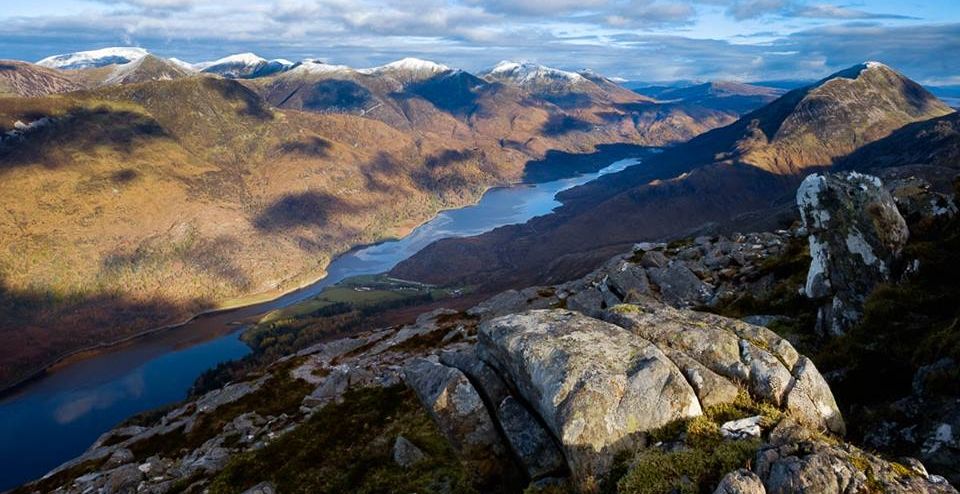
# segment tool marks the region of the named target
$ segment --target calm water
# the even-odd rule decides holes
[[[227,312],[200,317],[183,326],[132,342],[90,359],[63,366],[0,401],[0,491],[38,477],[62,463],[82,453],[101,434],[133,414],[182,400],[195,379],[204,371],[220,363],[245,356],[250,350],[238,339],[243,323],[269,311],[312,297],[327,287],[352,276],[385,272],[436,240],[480,234],[500,226],[525,222],[533,217],[549,213],[560,204],[554,198],[557,192],[639,163],[638,158],[616,161],[599,172],[542,183],[492,189],[475,205],[442,212],[404,238],[354,250],[334,260],[328,268],[328,276],[319,282],[269,302]]]

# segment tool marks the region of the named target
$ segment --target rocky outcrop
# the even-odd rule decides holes
[[[841,434],[845,431],[844,422],[828,385],[808,358],[800,356],[789,342],[768,329],[727,318],[705,313],[677,309],[660,304],[652,303],[644,305],[617,306],[606,314],[607,319],[649,341],[669,350],[695,385],[701,400],[708,400],[712,404],[731,401],[737,383],[742,383],[757,398],[784,408],[812,427]],[[714,394],[729,397],[725,400],[717,399]]]
[[[513,384],[524,399],[528,401],[562,445],[575,478],[583,485],[600,477],[609,469],[615,453],[642,444],[642,433],[681,418],[699,415],[702,409],[692,388],[669,358],[653,344],[615,326],[568,310],[538,310],[498,318],[481,325],[479,337],[479,354]]]
[[[835,494],[861,492],[908,493],[954,493],[958,492],[942,477],[925,474],[925,470],[918,471],[901,464],[890,462],[846,444],[835,444],[821,439],[768,445],[757,454],[754,470],[763,483],[768,494],[789,494],[801,492],[813,492],[827,494]]]
[[[463,461],[467,463],[481,485],[493,485],[504,473],[506,451],[488,410],[478,392],[461,371],[426,359],[417,359],[404,367],[404,380],[415,392],[427,411],[460,456]]]
[[[804,180],[797,192],[797,201],[804,224],[809,232],[810,253],[812,260],[804,292],[810,298],[824,301],[818,315],[818,329],[825,334],[842,334],[860,319],[865,298],[878,284],[892,280],[894,265],[909,236],[907,226],[893,199],[878,178],[853,172],[836,174],[812,174]]]

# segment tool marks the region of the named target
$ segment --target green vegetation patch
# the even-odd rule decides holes
[[[657,449],[646,450],[637,455],[629,470],[617,483],[617,492],[621,494],[654,494],[675,493],[679,494],[708,493],[712,491],[726,473],[741,467],[745,467],[755,455],[762,443],[759,439],[723,442],[712,448],[693,448],[670,452]]]
[[[248,412],[253,412],[263,416],[295,415],[299,413],[299,408],[304,397],[313,390],[313,386],[300,379],[293,378],[285,370],[278,370],[273,377],[265,382],[258,390],[230,403],[225,404],[208,413],[199,415],[196,423],[189,433],[179,429],[160,435],[156,435],[133,444],[129,448],[139,460],[155,455],[170,457],[177,457],[183,451],[195,449],[221,432],[224,426],[238,416]]]
[[[327,405],[305,423],[262,449],[238,455],[213,481],[209,492],[216,494],[241,492],[263,481],[273,482],[279,492],[290,494],[301,493],[344,493],[446,492],[473,493],[468,477],[445,440],[428,417],[411,391],[402,385],[388,388],[373,387],[348,391],[342,403]],[[398,435],[403,435],[426,453],[428,459],[408,469],[402,468],[392,461],[392,447]]]
[[[782,418],[782,412],[773,405],[752,400],[744,390],[734,402],[706,408],[701,416],[677,420],[647,434],[648,444],[671,443],[683,445],[675,449],[666,450],[655,446],[620,455],[603,486],[603,492],[610,494],[710,493],[727,472],[749,465],[762,443],[759,438],[734,441],[724,439],[719,427],[725,422],[758,415],[762,416],[761,426],[766,429],[770,428]]]

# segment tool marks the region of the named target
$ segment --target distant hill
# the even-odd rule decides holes
[[[681,102],[687,105],[695,105],[719,111],[743,114],[767,104],[783,94],[784,90],[773,88],[733,82],[720,81],[706,83],[683,87],[661,87],[639,88],[634,91],[660,101]]]
[[[77,83],[58,71],[44,67],[19,61],[0,60],[0,96],[11,96],[34,97],[67,92],[81,89],[81,85]]]

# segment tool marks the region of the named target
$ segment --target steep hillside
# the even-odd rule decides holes
[[[33,97],[79,90],[81,86],[63,74],[56,70],[23,62],[6,60],[0,60],[0,97],[5,96]]]
[[[772,103],[745,116],[733,124],[712,131],[648,159],[646,164],[559,194],[565,204],[557,214],[535,219],[525,225],[503,228],[480,237],[437,242],[392,271],[402,278],[441,283],[470,283],[500,287],[518,283],[540,283],[582,274],[596,261],[636,241],[674,237],[711,224],[716,228],[738,223],[741,215],[760,210],[755,227],[770,227],[778,221],[776,205],[786,202],[804,174],[825,165],[893,132],[907,124],[945,115],[952,111],[914,82],[882,64],[866,63],[831,76],[815,85],[789,92]],[[453,265],[464,266],[454,270],[442,269]]]
[[[73,350],[119,339],[149,328],[180,321],[198,311],[254,297],[272,296],[320,277],[331,257],[354,246],[400,235],[442,209],[473,202],[486,187],[521,180],[526,162],[543,158],[547,150],[588,153],[599,143],[630,141],[615,130],[546,133],[547,110],[528,111],[513,88],[486,84],[461,71],[447,71],[426,79],[388,66],[389,75],[354,73],[395,110],[396,121],[346,112],[278,110],[241,82],[203,75],[159,81],[154,68],[169,69],[166,63],[148,56],[135,63],[88,70],[121,71],[131,77],[145,75],[149,82],[112,85],[62,96],[0,99],[0,191],[8,204],[0,222],[0,332],[25,344],[0,349],[0,381],[8,383]],[[472,120],[463,116],[462,99],[481,90]],[[293,76],[293,72],[245,83],[254,88]]]
[[[865,146],[841,160],[837,165],[842,168],[857,169],[868,169],[922,164],[960,169],[960,113],[955,112],[942,117],[907,125],[885,138]]]

